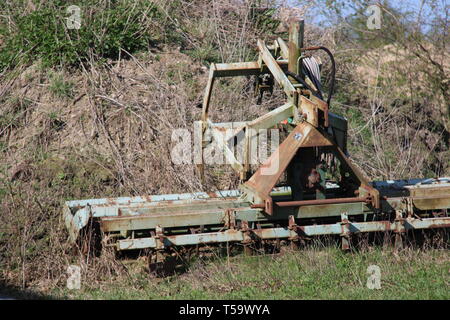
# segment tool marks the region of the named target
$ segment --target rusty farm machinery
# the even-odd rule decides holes
[[[417,179],[374,182],[368,180],[358,167],[349,159],[347,151],[347,119],[329,111],[334,79],[334,60],[330,51],[323,47],[303,47],[304,22],[295,22],[290,26],[288,43],[279,37],[269,45],[261,40],[257,42],[259,57],[257,61],[238,63],[212,63],[202,105],[202,116],[194,132],[200,142],[200,156],[197,162],[198,171],[203,175],[205,150],[213,143],[223,152],[228,164],[239,173],[242,182],[237,190],[67,201],[64,210],[64,219],[72,242],[85,242],[87,229],[101,236],[103,244],[113,246],[117,251],[145,249],[155,263],[176,252],[210,246],[239,244],[247,252],[270,245],[276,247],[282,242],[297,246],[316,236],[330,235],[341,239],[343,249],[349,249],[355,236],[366,233],[387,235],[400,248],[406,236],[419,230],[439,228],[445,232],[450,226],[450,178]],[[208,115],[214,82],[218,77],[255,76],[258,94],[272,89],[276,83],[286,96],[285,104],[252,121],[213,123]],[[251,146],[258,130],[275,128],[286,133],[279,146],[259,167],[252,164]],[[323,97],[320,81],[320,70],[317,60],[306,55],[321,49],[327,54],[332,64],[331,83],[327,99]],[[229,144],[239,136],[244,154],[239,162]]]

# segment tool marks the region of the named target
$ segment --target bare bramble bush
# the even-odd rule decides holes
[[[363,1],[343,1],[336,1],[334,6],[323,8],[330,21],[335,22],[335,50],[338,63],[338,75],[336,99],[331,108],[347,116],[349,120],[350,152],[355,161],[374,179],[390,179],[445,176],[450,174],[449,128],[450,111],[448,101],[448,75],[450,63],[448,52],[448,23],[448,8],[439,1],[430,1],[413,12],[399,4],[387,1],[380,5],[382,17],[381,29],[371,30],[367,28],[367,3]],[[343,12],[353,12],[345,18]]]

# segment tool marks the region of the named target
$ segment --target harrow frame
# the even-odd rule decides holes
[[[348,158],[346,149],[347,131],[347,120],[329,111],[329,104],[315,95],[311,84],[300,83],[296,80],[306,79],[299,67],[303,52],[323,47],[303,48],[303,22],[292,24],[288,45],[279,37],[270,47],[258,39],[259,60],[252,62],[221,64],[212,64],[204,97],[201,121],[195,132],[201,143],[198,167],[200,175],[204,176],[203,150],[211,143],[217,143],[223,151],[227,162],[239,173],[242,183],[238,190],[99,199],[69,201],[65,203],[64,218],[71,242],[81,241],[80,234],[92,221],[98,224],[107,245],[112,245],[118,250],[150,249],[159,252],[175,247],[236,242],[248,247],[251,243],[277,239],[286,239],[295,243],[309,237],[324,235],[336,235],[342,237],[342,249],[349,249],[352,236],[359,233],[382,232],[391,232],[395,234],[396,247],[401,247],[403,235],[410,230],[450,228],[450,179],[420,179],[374,182],[370,182],[365,176]],[[251,75],[258,77],[268,75],[283,89],[287,97],[287,103],[252,121],[227,123],[213,123],[208,117],[210,100],[215,79],[222,77]],[[250,148],[253,137],[252,130],[272,128],[289,117],[290,121],[287,136],[276,151],[250,177],[251,169]],[[305,176],[303,171],[318,168],[317,153],[329,154],[338,159],[345,177],[341,180],[350,179],[352,184],[345,188],[324,178],[318,169],[319,179],[309,191],[305,187]],[[244,134],[244,163],[239,162],[227,143],[240,132]],[[291,182],[289,187],[276,185],[281,175],[286,169]],[[262,169],[272,167],[275,162],[277,167],[272,174],[264,174]],[[262,92],[273,89],[261,83],[258,88]],[[219,133],[230,129],[233,134],[224,136]],[[296,172],[298,165],[302,168],[303,176]]]

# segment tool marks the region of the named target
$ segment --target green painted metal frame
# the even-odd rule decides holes
[[[215,232],[196,234],[190,234],[156,237],[149,237],[134,239],[126,239],[117,241],[116,246],[118,250],[128,250],[149,248],[158,249],[162,249],[174,246],[182,246],[204,244],[211,244],[229,242],[244,242],[247,240],[253,240],[286,239],[293,240],[303,237],[308,237],[324,235],[338,235],[347,237],[353,234],[373,232],[393,232],[402,233],[413,230],[440,228],[446,228],[450,227],[450,218],[434,218],[424,219],[408,218],[401,222],[390,222],[382,221],[351,223],[353,222],[316,225],[298,226],[291,228],[273,228],[253,229],[252,231],[231,229],[221,232]]]
[[[291,153],[302,147],[320,146],[324,148],[335,147],[337,155],[361,183],[359,198],[372,198],[371,202],[354,202],[354,197],[343,203],[330,203],[317,201],[313,204],[307,204],[296,201],[284,202],[287,206],[277,205],[277,201],[289,200],[290,192],[288,188],[274,188],[280,172],[269,179],[263,179],[259,171],[237,190],[149,196],[143,197],[77,200],[65,202],[64,219],[72,242],[77,242],[81,231],[89,225],[89,220],[99,223],[102,232],[116,241],[112,244],[119,250],[125,250],[149,248],[162,250],[168,247],[229,242],[240,242],[246,245],[253,240],[278,239],[297,240],[302,237],[321,235],[340,235],[343,240],[343,247],[347,247],[352,234],[367,232],[393,232],[399,235],[411,230],[439,228],[448,228],[450,224],[448,213],[450,206],[450,181],[430,184],[428,180],[420,179],[369,183],[345,156],[347,120],[328,111],[328,104],[310,94],[308,100],[303,94],[304,88],[284,74],[287,69],[298,74],[298,60],[291,57],[300,57],[301,52],[303,27],[301,23],[294,27],[287,45],[282,39],[275,40],[273,46],[268,46],[259,39],[257,45],[260,53],[258,61],[240,63],[212,64],[204,97],[200,130],[195,131],[203,145],[205,136],[208,132],[217,141],[230,139],[244,129],[247,143],[251,137],[251,129],[266,129],[291,116],[295,127],[279,148],[286,157],[282,162],[282,170],[289,164]],[[208,118],[208,110],[215,79],[222,77],[256,75],[271,74],[287,95],[287,103],[252,121],[229,123],[212,123]],[[224,150],[227,161],[238,171],[244,174],[249,170],[248,156],[244,164],[239,163],[223,141],[221,146]],[[368,221],[369,215],[374,220],[380,219],[382,213],[396,217],[382,221]],[[327,218],[335,223],[313,224],[310,219],[322,220]],[[227,128],[233,132],[224,139],[217,132]],[[332,130],[337,141],[332,141],[328,128]],[[197,228],[204,230],[199,233],[191,231]],[[203,163],[198,165],[202,173]]]
[[[258,208],[251,208],[252,204],[241,197],[242,193],[238,190],[222,191],[211,193],[178,194],[129,198],[92,199],[79,201],[67,201],[65,208],[65,219],[71,241],[76,241],[81,230],[87,226],[90,219],[98,221],[103,232],[117,238],[116,246],[118,250],[146,248],[163,248],[174,245],[244,241],[248,233],[255,235],[257,239],[271,239],[275,237],[291,239],[297,236],[308,236],[328,234],[340,234],[345,238],[354,233],[392,231],[399,233],[415,229],[448,228],[450,224],[448,213],[442,217],[430,217],[429,213],[416,218],[417,209],[413,203],[419,203],[425,212],[446,211],[450,206],[450,183],[442,183],[434,185],[420,185],[423,180],[416,179],[409,182],[403,180],[374,183],[384,197],[381,203],[380,212],[395,213],[398,217],[393,221],[370,221],[366,216],[376,217],[379,212],[365,202],[307,205],[296,207],[274,207],[274,215],[268,215]],[[274,190],[271,194],[277,200],[290,199],[290,188],[281,187]],[[308,225],[309,219],[318,219],[332,218],[338,223],[328,224]],[[209,232],[198,234],[189,234],[189,228],[202,226]],[[423,203],[422,192],[432,192],[435,197],[429,197],[427,204]],[[149,237],[147,232],[161,230],[159,235]],[[352,218],[364,217],[363,221],[351,223]],[[284,224],[288,227],[277,229],[276,224]],[[338,229],[343,225],[346,229]],[[264,228],[258,229],[258,224]],[[145,233],[139,235],[140,230]]]

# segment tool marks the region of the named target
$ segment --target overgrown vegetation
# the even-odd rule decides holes
[[[63,0],[49,1],[42,1],[22,1],[6,2],[2,11],[10,13],[2,18],[6,20],[0,26],[0,35],[3,39],[4,44],[0,53],[0,69],[11,68],[19,64],[40,60],[43,67],[68,66],[77,66],[90,60],[113,59],[119,58],[123,50],[131,53],[148,48],[166,40],[164,36],[166,31],[170,32],[170,25],[165,23],[165,14],[154,2],[141,0],[132,2],[122,0],[116,1],[97,0],[93,1],[79,0],[70,2],[72,6],[78,6],[80,10],[80,26],[76,25],[77,20],[71,20],[78,14],[70,11],[67,2]],[[170,5],[177,5],[176,1],[169,1]]]
[[[351,1],[341,0],[335,2],[325,13],[330,20],[336,23],[337,50],[341,68],[337,87],[338,98],[333,106],[347,116],[350,122],[351,152],[357,163],[361,165],[369,175],[382,179],[421,176],[444,176],[450,174],[450,131],[449,77],[450,59],[448,47],[449,42],[448,25],[448,8],[439,1],[424,2],[414,10],[399,3],[385,0],[379,9],[382,15],[381,28],[372,30],[367,28],[367,3],[363,1]]]
[[[76,67],[93,61],[100,62],[110,59],[116,60],[121,57],[164,44],[180,47],[197,59],[208,62],[217,62],[227,53],[218,51],[217,43],[206,38],[213,36],[214,26],[197,24],[194,29],[190,29],[192,21],[178,21],[186,18],[190,20],[201,10],[195,8],[206,5],[200,1],[156,1],[140,0],[131,2],[127,0],[97,0],[93,1],[83,0],[72,1],[69,7],[65,0],[44,1],[38,0],[21,0],[19,1],[7,1],[1,5],[4,13],[0,26],[0,39],[2,39],[2,49],[0,53],[0,70],[11,69],[20,64],[33,62],[39,60],[43,67]],[[245,17],[261,32],[274,30],[279,23],[272,18],[274,10],[256,10],[256,1],[250,3]],[[227,18],[235,19],[241,16],[232,11]],[[193,13],[186,10],[185,6],[196,9]],[[81,11],[73,11],[72,6],[78,7]]]
[[[394,17],[383,21],[381,30],[365,31],[362,1],[355,9],[355,17],[345,20],[348,10],[336,10],[344,2],[354,5],[355,1],[338,1],[328,7],[323,0],[313,4],[330,17],[331,25],[319,26],[307,23],[313,1],[300,1],[297,9],[282,10],[276,1],[249,1],[237,6],[235,1],[179,0],[175,1],[83,0],[70,2],[81,7],[82,29],[67,29],[65,18],[69,16],[65,1],[5,1],[1,3],[0,34],[0,280],[22,289],[27,288],[58,296],[73,295],[60,290],[65,284],[67,264],[76,263],[86,266],[82,274],[89,286],[74,297],[155,297],[147,287],[158,286],[164,297],[257,298],[299,298],[312,297],[321,298],[356,297],[397,298],[449,298],[444,291],[449,282],[444,273],[448,251],[412,251],[398,258],[389,252],[375,250],[346,256],[334,251],[308,251],[304,262],[301,253],[281,257],[235,258],[228,271],[222,272],[228,266],[220,259],[207,266],[196,265],[185,278],[154,284],[141,269],[129,278],[125,275],[136,266],[122,266],[109,251],[88,261],[67,245],[61,214],[63,201],[73,199],[182,192],[235,188],[238,180],[228,167],[214,168],[203,187],[190,166],[173,164],[170,157],[171,133],[174,128],[192,128],[192,122],[198,118],[209,62],[249,61],[255,58],[254,46],[257,38],[286,37],[286,20],[293,15],[307,18],[306,45],[325,45],[335,53],[338,68],[337,91],[331,106],[332,111],[347,116],[350,124],[349,140],[351,156],[372,179],[414,178],[450,175],[448,92],[448,29],[440,14],[435,16],[433,29],[411,29],[414,19],[393,7],[394,1],[386,1],[382,13]],[[215,121],[253,119],[281,103],[279,90],[256,106],[251,79],[242,78],[217,82],[211,115]],[[364,288],[366,261],[378,259],[390,277],[404,279],[399,282],[386,282],[385,291],[368,291]],[[319,276],[315,268],[327,273],[325,278],[350,277],[355,290],[336,283],[321,294],[314,289]],[[258,270],[248,289],[232,286],[233,279],[244,279],[249,265]],[[297,285],[285,285],[279,271],[286,267],[293,274],[299,273]],[[323,81],[328,85],[328,59],[323,55]],[[197,287],[208,272],[211,290]],[[408,282],[403,271],[406,267],[417,281]],[[103,296],[94,288],[103,283],[108,290]],[[108,282],[119,288],[130,285],[134,290],[121,293]],[[274,286],[274,291],[264,291],[259,282]],[[430,8],[436,13],[440,6]]]

